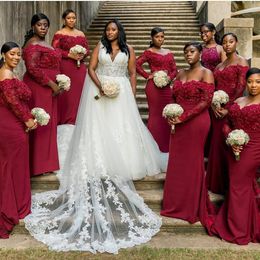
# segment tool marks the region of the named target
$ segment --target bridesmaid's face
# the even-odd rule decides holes
[[[16,67],[18,64],[21,58],[21,52],[20,48],[16,47],[17,48],[13,48],[4,54],[5,62],[6,66],[12,69]]]
[[[164,32],[160,32],[156,34],[152,37],[152,42],[154,46],[160,48],[164,42]]]
[[[33,27],[34,33],[41,38],[44,38],[45,37],[47,33],[49,28],[49,24],[47,20],[46,19],[42,19],[38,21]]]
[[[185,59],[189,65],[191,65],[197,63],[200,59],[200,52],[195,46],[191,45],[187,47],[184,51],[184,55]]]
[[[252,74],[247,80],[247,89],[250,95],[255,96],[260,95],[260,74]]]
[[[76,21],[76,17],[75,13],[72,12],[70,13],[65,17],[64,22],[65,26],[66,26],[72,29],[73,28],[74,28]]]
[[[208,27],[204,26],[202,26],[200,30],[200,35],[202,40],[206,43],[208,42],[214,37],[215,31],[210,31]]]
[[[236,51],[237,43],[236,39],[231,35],[227,35],[223,40],[222,44],[223,48],[226,53],[227,54],[232,53]]]
[[[106,34],[107,38],[109,41],[113,41],[117,39],[118,37],[119,31],[117,25],[115,23],[111,22],[112,23],[109,23],[106,29]]]

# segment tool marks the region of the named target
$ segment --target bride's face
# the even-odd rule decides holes
[[[107,38],[109,41],[113,41],[117,39],[118,37],[119,31],[117,25],[115,23],[111,22],[110,25],[109,23],[106,29],[106,34]]]

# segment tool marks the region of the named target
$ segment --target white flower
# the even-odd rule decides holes
[[[178,104],[174,103],[172,104],[168,104],[164,107],[162,115],[164,115],[162,116],[166,118],[169,117],[178,117],[184,112],[183,108]]]
[[[166,72],[161,70],[162,71],[158,71],[154,73],[153,78],[154,83],[158,88],[162,88],[168,85],[169,83],[169,78]]]
[[[39,125],[44,126],[42,125],[47,125],[49,121],[50,117],[50,116],[44,109],[37,107],[36,107],[31,110],[31,113],[34,117]]]
[[[102,89],[104,93],[107,97],[112,98],[117,97],[120,91],[120,87],[119,86],[116,82],[110,80],[108,81],[103,82],[102,87]]]
[[[65,89],[63,90],[68,91],[70,89],[71,81],[69,77],[63,74],[57,74],[56,76],[56,80],[60,89]]]
[[[249,136],[244,130],[240,129],[236,129],[232,131],[228,134],[227,140],[226,138],[226,143],[231,146],[239,146],[246,145],[249,141],[250,140]],[[236,160],[239,160],[240,158],[239,152],[236,152],[235,154]]]
[[[222,106],[220,105],[224,105],[229,101],[229,97],[228,95],[225,91],[221,90],[217,90],[219,91],[215,91],[213,96],[212,103],[216,108],[220,108]]]
[[[86,48],[84,48],[84,47],[80,45],[76,45],[70,48],[70,52],[76,54],[80,54],[83,53],[81,54],[86,54]]]

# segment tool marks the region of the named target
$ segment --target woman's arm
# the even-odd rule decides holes
[[[100,47],[100,43],[98,43],[96,47],[95,47],[93,51],[90,59],[88,71],[89,75],[95,84],[98,89],[99,89],[100,93],[102,93],[102,88],[100,80],[99,80],[97,75],[95,71],[97,67],[98,63],[98,56]]]
[[[130,57],[128,63],[128,69],[130,80],[130,82],[134,96],[136,93],[136,59],[135,55],[134,50],[131,46],[128,45],[129,50],[130,54]]]

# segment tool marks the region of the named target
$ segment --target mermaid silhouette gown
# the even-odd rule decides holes
[[[231,148],[228,148],[229,182],[229,188],[225,200],[218,213],[209,216],[206,227],[210,235],[216,235],[229,242],[245,245],[251,242],[260,242],[260,206],[259,202],[260,194],[259,188],[256,179],[257,170],[260,164],[260,105],[256,104],[250,105],[240,108],[238,104],[234,103],[229,110],[229,117],[228,124],[224,126],[225,137],[232,129],[243,129],[250,137],[249,143],[245,145],[240,155],[240,160],[236,161]]]
[[[176,125],[175,132],[171,134],[169,160],[164,187],[163,200],[161,215],[174,218],[179,218],[194,223],[200,220],[203,224],[207,213],[207,203],[208,197],[205,182],[204,155],[204,147],[210,125],[210,121],[208,109],[211,103],[214,88],[213,84],[193,80],[188,82],[183,82],[176,80],[174,84],[173,91],[174,102],[182,106],[185,112],[180,116],[181,123]]]
[[[166,120],[162,116],[162,112],[165,106],[172,101],[170,84],[162,88],[156,87],[152,79],[148,80],[146,85],[145,92],[147,97],[149,112],[148,122],[147,126],[154,138],[158,144],[161,151],[165,153],[169,152],[170,131],[170,127]],[[136,69],[138,73],[147,79],[150,75],[142,68],[142,64],[148,62],[151,72],[151,73],[162,70],[166,71],[171,80],[175,78],[177,71],[176,65],[173,54],[171,53],[164,55],[150,51],[151,50],[146,50],[137,60],[136,64]]]
[[[216,118],[212,113],[212,132],[208,162],[206,181],[209,190],[215,193],[224,194],[227,189],[228,185],[228,178],[227,151],[227,147],[225,143],[225,138],[223,134],[223,126],[226,121],[226,117],[222,118]],[[229,102],[225,106],[227,109],[233,104],[234,100],[243,95],[243,92],[245,89],[246,84],[245,75],[248,69],[248,66],[234,65],[230,65],[222,70],[216,69],[214,72],[214,76],[216,83],[216,90],[224,90],[229,96]]]

